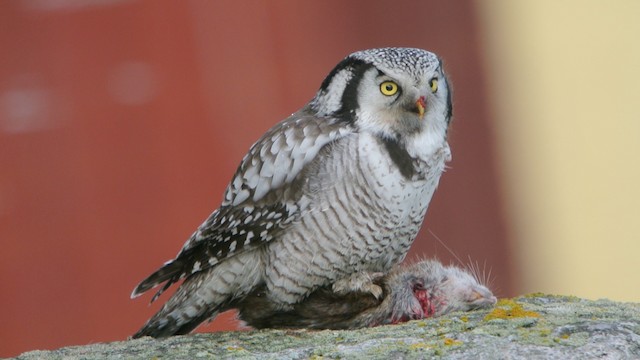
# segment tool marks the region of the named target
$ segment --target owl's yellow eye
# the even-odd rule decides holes
[[[431,79],[429,84],[430,84],[431,91],[434,93],[438,90],[438,80],[436,78],[432,78],[434,79]]]
[[[390,96],[395,95],[398,91],[398,85],[395,83],[391,81],[384,81],[380,86],[380,90],[383,95]]]

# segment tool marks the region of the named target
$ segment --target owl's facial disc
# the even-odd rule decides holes
[[[383,96],[381,103],[385,107],[389,109],[395,108],[402,111],[406,111],[411,116],[416,116],[422,120],[425,114],[427,101],[426,96],[421,94],[420,88],[410,79],[408,79],[401,74],[394,77],[389,76],[378,70],[378,75],[374,81],[382,81],[379,86],[381,95]]]

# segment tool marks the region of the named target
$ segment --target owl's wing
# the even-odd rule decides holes
[[[271,240],[294,219],[298,211],[297,200],[301,193],[291,188],[304,168],[313,160],[324,146],[353,133],[353,128],[342,120],[322,119],[306,114],[303,110],[274,126],[257,141],[243,159],[225,193],[224,200],[219,209],[212,213],[184,245],[178,256],[145,279],[135,288],[131,296],[135,297],[162,283],[167,282],[152,299],[153,301],[172,284],[197,272],[209,269],[225,259],[256,247]]]

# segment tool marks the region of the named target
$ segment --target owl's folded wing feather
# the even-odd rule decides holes
[[[296,217],[299,209],[297,201],[301,195],[296,186],[292,186],[302,171],[316,156],[324,146],[348,135],[354,132],[348,123],[337,120],[309,116],[304,109],[271,128],[255,143],[242,161],[226,191],[221,207],[210,215],[184,245],[177,257],[167,263],[140,283],[134,290],[131,297],[135,297],[166,281],[165,285],[153,297],[152,302],[172,284],[195,273],[211,268],[227,258],[257,247],[271,240]]]

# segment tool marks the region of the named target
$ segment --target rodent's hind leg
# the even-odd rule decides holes
[[[332,285],[333,292],[339,295],[345,295],[352,292],[357,292],[370,293],[377,299],[381,299],[383,295],[383,290],[381,286],[376,284],[376,282],[381,283],[381,279],[386,275],[381,272],[372,272],[360,271],[338,280]]]

